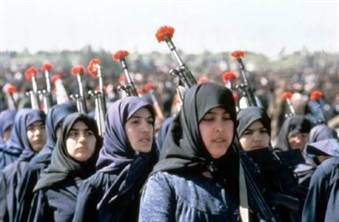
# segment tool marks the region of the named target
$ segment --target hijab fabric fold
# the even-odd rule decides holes
[[[213,108],[218,107],[224,108],[230,115],[231,119],[234,123],[234,133],[235,135],[236,119],[235,103],[231,91],[219,85],[211,83],[205,83],[207,84],[195,85],[185,92],[182,109],[174,119],[163,146],[161,155],[161,159],[154,168],[153,173],[160,171],[183,172],[188,172],[197,171],[201,172],[206,170],[215,171],[217,168],[219,176],[228,177],[230,171],[236,170],[238,165],[237,160],[236,153],[232,146],[228,150],[224,156],[217,160],[213,160],[207,151],[203,144],[202,138],[199,131],[199,122],[207,112]],[[239,181],[233,178],[232,181]],[[234,176],[234,172],[230,173]]]
[[[47,169],[43,172],[34,189],[35,191],[41,189],[49,187],[56,183],[64,181],[67,177],[80,177],[84,179],[86,178],[95,172],[95,163],[97,156],[98,151],[101,146],[101,138],[100,138],[95,120],[85,114],[81,113],[74,113],[66,117],[62,126],[62,137],[57,140],[56,146],[52,153],[51,162]],[[87,125],[90,130],[92,130],[96,138],[96,151],[90,159],[84,163],[79,162],[75,160],[67,153],[66,144],[66,140],[74,124],[79,121],[82,121]]]

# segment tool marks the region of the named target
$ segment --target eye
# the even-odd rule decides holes
[[[244,135],[248,135],[248,136],[253,134],[253,131],[247,130],[242,134]]]
[[[153,125],[154,121],[154,119],[153,118],[149,118],[148,120],[147,118],[147,123],[151,125]]]
[[[210,115],[208,114],[204,116],[201,121],[210,122],[214,121],[214,119],[215,119],[213,115]]]
[[[264,128],[265,129],[261,129],[260,132],[262,134],[268,134],[268,130]]]
[[[93,136],[94,134],[94,132],[90,130],[89,129],[86,133],[87,136]]]
[[[78,136],[78,132],[76,131],[71,131],[69,134],[70,137],[77,137]]]

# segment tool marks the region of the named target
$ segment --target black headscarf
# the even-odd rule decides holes
[[[103,147],[100,152],[97,164],[97,168],[102,172],[109,172],[113,174],[121,173],[119,172],[128,165],[133,162],[136,157],[135,152],[131,147],[125,129],[125,125],[128,119],[130,119],[136,112],[142,108],[147,108],[151,113],[153,117],[155,116],[152,105],[142,98],[131,96],[132,97],[127,97],[117,101],[111,105],[107,113],[105,124],[105,131],[103,143]],[[156,155],[155,143],[153,143],[152,149],[148,156]]]
[[[98,152],[102,144],[101,139],[98,133],[96,122],[92,118],[85,114],[81,113],[74,113],[65,118],[62,127],[62,137],[58,138],[56,146],[52,154],[51,164],[48,167],[42,174],[40,179],[34,189],[35,191],[39,189],[45,188],[62,181],[69,177],[79,177],[83,179],[87,178],[89,176],[95,172],[95,163],[97,158]],[[96,151],[90,159],[84,163],[81,163],[73,159],[68,153],[66,147],[66,140],[72,128],[77,121],[82,121],[87,125],[90,130],[92,130],[96,138]]]
[[[243,109],[238,113],[237,118],[238,123],[237,130],[238,136],[241,137],[245,130],[252,124],[256,121],[260,121],[263,125],[268,131],[269,135],[270,135],[271,128],[270,123],[270,119],[263,108],[255,107],[249,107],[244,109]]]
[[[217,160],[212,158],[204,146],[199,130],[199,122],[207,112],[213,108],[218,107],[224,108],[230,115],[231,119],[234,123],[234,134],[235,136],[236,116],[235,103],[231,91],[219,85],[212,83],[205,83],[207,84],[196,85],[187,90],[184,97],[182,109],[174,120],[164,143],[161,155],[161,159],[154,168],[153,173],[160,171],[169,171],[174,173],[201,172],[208,170],[217,178],[223,181],[232,181],[229,183],[238,183],[238,172],[239,160],[232,143],[225,155]],[[229,185],[237,190],[237,184]],[[233,193],[237,193],[235,190]]]
[[[275,147],[276,148],[282,151],[287,151],[291,149],[289,144],[288,141],[288,137],[290,134],[297,133],[309,133],[311,129],[311,122],[304,117],[302,116],[293,116],[286,119],[281,128],[279,133]]]

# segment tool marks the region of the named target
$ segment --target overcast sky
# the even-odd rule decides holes
[[[339,0],[195,0],[94,0],[0,0],[0,50],[20,50],[27,48],[32,51],[46,50],[78,49],[90,43],[95,49],[102,48],[113,51],[124,49],[131,51],[147,52],[155,50],[163,52],[168,50],[165,44],[158,44],[154,36],[157,28],[163,25],[172,25],[176,30],[173,40],[177,46],[186,52],[200,52],[206,50],[214,52],[225,51],[240,49],[264,53],[270,56],[276,56],[284,48],[287,53],[307,47],[310,51],[319,50],[339,53]]]

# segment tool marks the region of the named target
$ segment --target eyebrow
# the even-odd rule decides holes
[[[154,118],[152,115],[146,116],[147,117],[135,115],[133,116],[129,119],[136,118],[146,118],[146,119],[150,118]]]
[[[251,131],[257,130],[266,129],[267,131],[267,128],[263,126],[262,127],[252,128],[247,128],[246,131],[249,130],[253,130]]]
[[[80,128],[82,129],[77,128],[73,128],[69,131],[82,131],[80,130],[85,131],[92,130],[87,127],[85,128]]]

